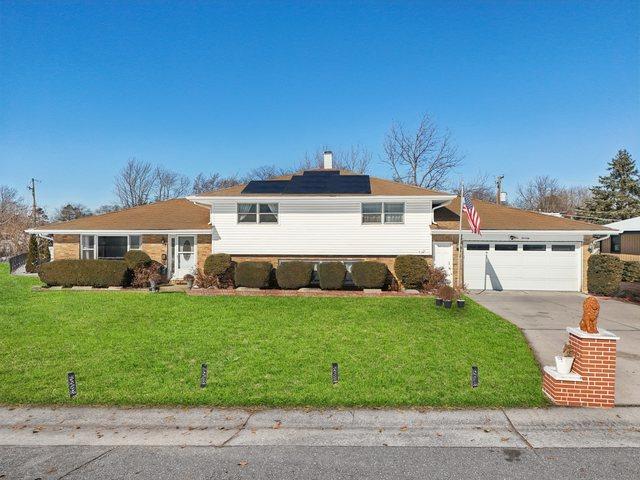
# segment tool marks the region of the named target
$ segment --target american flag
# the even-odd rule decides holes
[[[462,211],[466,213],[469,225],[472,233],[477,234],[481,234],[480,227],[480,217],[477,211],[469,198],[466,193],[463,193],[463,200]]]

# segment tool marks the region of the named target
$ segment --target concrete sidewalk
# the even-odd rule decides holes
[[[447,411],[439,410],[418,411],[414,410],[264,410],[252,412],[243,410],[198,408],[188,409],[131,409],[76,407],[47,408],[41,407],[1,407],[0,412],[0,446],[201,446],[227,447],[252,446],[340,446],[377,447],[384,446],[417,447],[579,448],[586,447],[640,447],[640,408],[632,407],[601,410],[563,408]]]

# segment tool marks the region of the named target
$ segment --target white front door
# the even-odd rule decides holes
[[[562,291],[579,291],[581,284],[581,242],[550,242],[546,241],[514,242],[507,241],[501,242],[477,240],[464,242],[464,282],[467,288],[475,290],[539,290]]]
[[[452,282],[453,254],[452,242],[433,242],[433,249],[434,267],[443,269],[447,275],[447,279],[451,284]]]
[[[191,235],[178,235],[175,240],[175,245],[174,260],[175,270],[174,277],[180,279],[186,275],[195,273],[196,265],[196,243],[195,236]]]

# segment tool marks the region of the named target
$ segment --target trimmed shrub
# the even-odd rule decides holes
[[[276,279],[280,288],[285,289],[297,289],[307,287],[311,282],[313,270],[313,264],[308,262],[298,261],[282,262],[276,270]]]
[[[622,279],[623,263],[619,258],[609,255],[598,254],[591,255],[588,261],[588,288],[589,292],[594,294],[611,296],[617,293]]]
[[[141,266],[147,265],[151,263],[151,259],[147,253],[143,251],[139,250],[128,250],[125,254],[123,259],[129,269],[134,270]]]
[[[622,281],[627,282],[640,282],[640,261],[624,261],[623,266]]]
[[[395,275],[405,289],[417,289],[421,288],[428,278],[429,270],[428,264],[425,258],[417,255],[402,255],[395,258],[394,265]]]
[[[235,271],[235,282],[236,286],[254,288],[269,288],[272,278],[273,265],[269,262],[251,262],[242,262],[237,265]]]
[[[127,286],[131,277],[125,261],[115,260],[58,260],[42,265],[39,270],[39,276],[42,282],[49,286],[62,286],[66,287],[77,286],[110,287],[109,286]]]
[[[203,270],[206,275],[210,275],[219,276],[225,274],[228,270],[232,268],[233,263],[229,254],[220,253],[209,255],[206,259],[204,263]]]
[[[347,271],[345,265],[341,262],[323,262],[318,265],[318,272],[320,288],[324,290],[337,290],[342,288],[343,286]]]
[[[139,264],[133,271],[133,279],[132,286],[136,288],[145,288],[150,287],[150,282],[153,280],[156,284],[166,283],[165,269],[164,265],[159,262],[151,260],[147,263]]]
[[[384,287],[387,282],[388,270],[385,264],[378,262],[371,261],[371,262],[364,261],[356,263],[352,266],[351,273],[355,285],[361,288],[368,289],[380,289]]]

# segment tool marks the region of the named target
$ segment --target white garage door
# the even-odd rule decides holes
[[[507,290],[536,290],[579,291],[581,284],[581,242],[495,242],[467,241],[464,246],[464,282],[468,289]]]

